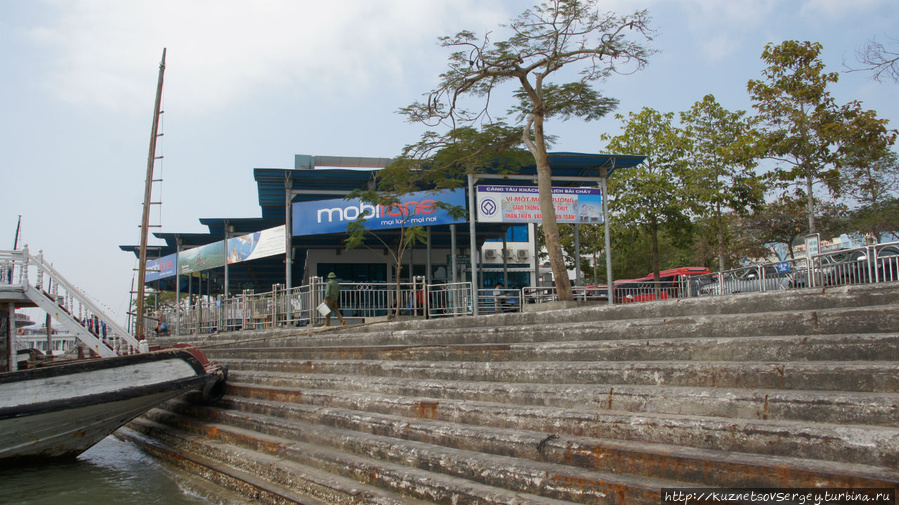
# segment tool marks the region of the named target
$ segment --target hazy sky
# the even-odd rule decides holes
[[[293,168],[293,154],[391,157],[418,138],[425,128],[405,123],[396,111],[429,91],[445,68],[447,53],[437,45],[437,38],[463,30],[494,31],[533,4],[525,1],[451,0],[347,0],[327,2],[300,0],[152,0],[0,0],[0,248],[12,248],[17,217],[22,215],[22,239],[33,253],[41,249],[58,270],[124,321],[136,260],[117,246],[137,243],[158,67],[163,48],[167,48],[162,137],[157,153],[165,158],[156,168],[165,182],[153,198],[164,203],[153,219],[166,232],[205,232],[198,220],[205,217],[260,217],[252,168]],[[603,9],[623,13],[648,8],[656,34],[650,45],[659,51],[643,72],[612,78],[600,86],[605,95],[620,99],[620,114],[650,106],[660,111],[681,112],[710,92],[727,108],[751,110],[745,83],[761,77],[764,44],[791,39],[822,42],[827,70],[841,72],[840,82],[831,89],[841,104],[853,99],[899,126],[899,84],[874,82],[864,73],[845,73],[844,62],[855,65],[855,52],[869,39],[899,38],[899,3],[895,0],[616,0],[601,3]],[[601,133],[618,133],[619,123],[610,116],[598,122],[548,122],[547,133],[559,136],[555,151],[602,152]]]

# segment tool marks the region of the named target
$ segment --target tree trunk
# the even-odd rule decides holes
[[[532,114],[535,139],[534,143],[528,143],[536,162],[539,200],[546,246],[554,278],[557,295],[560,301],[573,301],[574,299],[561,245],[559,228],[555,215],[555,208],[552,198],[552,176],[547,154],[543,128],[543,116],[538,114]]]

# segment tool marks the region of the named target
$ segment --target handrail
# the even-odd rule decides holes
[[[92,351],[104,357],[141,352],[141,343],[131,335],[109,315],[66,279],[50,264],[44,261],[42,254],[30,255],[26,245],[23,249],[12,251],[8,250],[0,251],[0,285],[8,285],[21,292],[26,297],[47,313],[52,315]],[[49,277],[48,285],[52,287],[50,292],[44,288],[44,274]],[[36,280],[32,285],[29,272],[33,266]],[[75,301],[79,304],[76,312],[74,305]]]

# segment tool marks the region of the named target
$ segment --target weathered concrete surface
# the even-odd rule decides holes
[[[130,424],[137,438],[164,458],[180,461],[212,479],[267,503],[520,503],[657,504],[662,487],[896,487],[899,477],[899,284],[609,306],[596,306],[448,320],[407,320],[328,329],[288,329],[197,336],[209,356],[230,366],[227,396],[215,406],[174,401]]]

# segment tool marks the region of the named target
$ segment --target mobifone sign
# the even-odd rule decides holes
[[[464,223],[465,219],[454,219],[445,209],[440,207],[438,203],[465,208],[465,191],[460,189],[435,192],[420,192],[410,193],[393,205],[377,205],[365,202],[360,199],[335,199],[293,203],[292,211],[292,236],[298,236],[339,233],[345,233],[348,224],[362,217],[366,228],[371,231],[416,226],[429,226]]]

